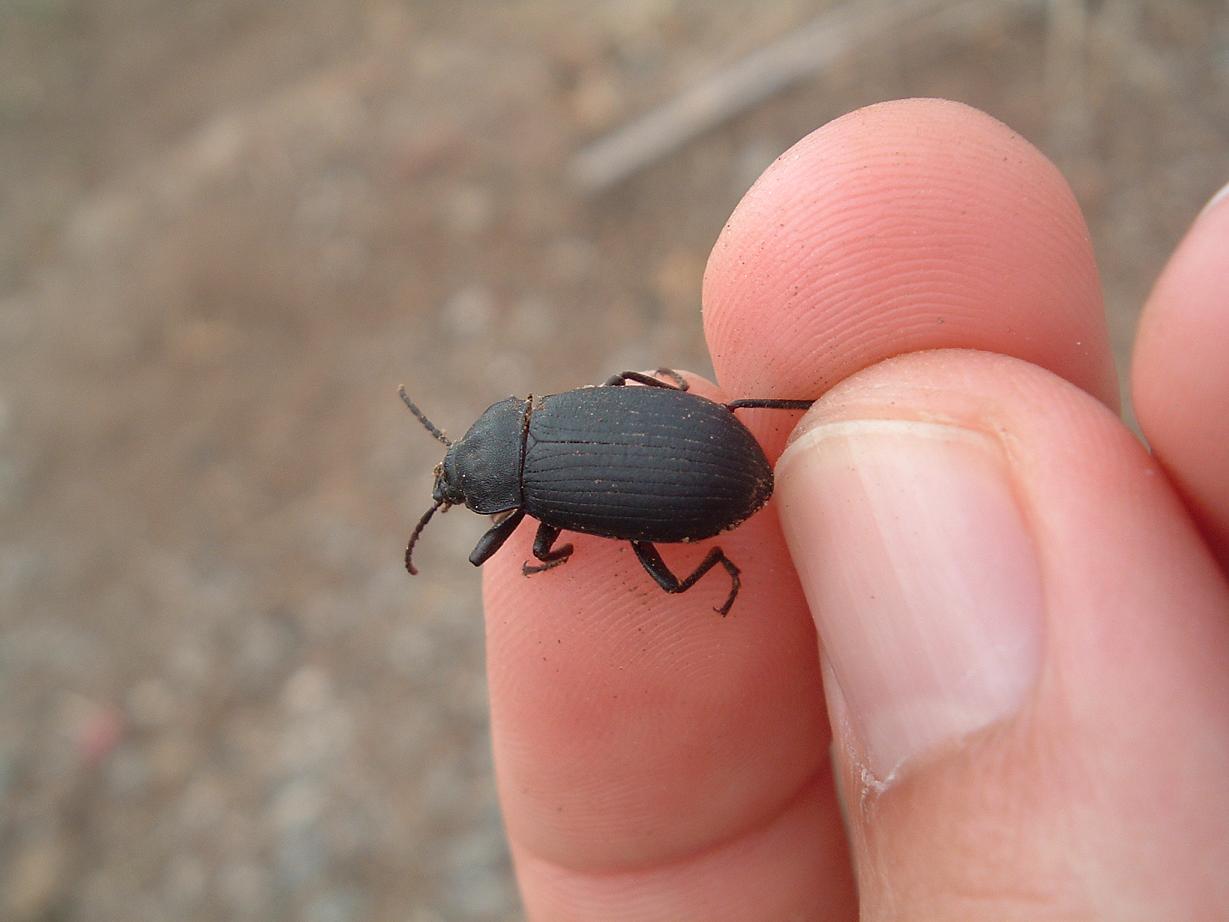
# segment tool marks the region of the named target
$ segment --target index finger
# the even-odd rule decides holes
[[[529,558],[535,523],[527,521],[483,570],[493,742],[501,802],[522,892],[532,918],[726,919],[816,917],[816,906],[847,907],[852,904],[851,876],[832,780],[814,632],[774,514],[769,507],[713,541],[658,546],[667,564],[679,575],[687,574],[717,545],[741,569],[742,590],[726,619],[714,613],[731,588],[728,575],[717,566],[685,593],[666,595],[642,568],[627,543],[567,532],[575,550],[565,565],[525,579],[520,564]],[[731,399],[692,376],[692,391],[719,401]],[[794,411],[780,426],[783,435],[799,414]]]

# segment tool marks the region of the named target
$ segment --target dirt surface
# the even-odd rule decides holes
[[[862,40],[815,77],[775,95],[599,196],[584,196],[566,181],[568,160],[586,143],[799,27],[831,4],[636,2],[504,4],[214,0],[17,0],[0,6],[0,858],[0,917],[9,920],[503,920],[517,915],[488,754],[478,577],[464,561],[483,524],[458,513],[432,526],[412,582],[400,564],[407,532],[426,505],[439,448],[407,415],[394,390],[403,381],[437,422],[458,431],[498,396],[597,382],[613,370],[670,364],[707,371],[697,306],[704,259],[725,219],[756,174],[793,141],[848,109],[886,98],[941,94],[987,109],[1037,143],[1065,170],[1088,215],[1105,278],[1115,344],[1124,367],[1138,306],[1166,256],[1204,200],[1228,178],[1229,14],[1220,2],[1041,3],[976,26]]]

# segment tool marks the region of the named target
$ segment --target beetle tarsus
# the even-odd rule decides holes
[[[673,384],[662,381],[652,375],[634,371],[626,371],[613,375],[604,382],[603,386],[623,386],[629,381],[649,386],[686,391],[690,389],[687,382],[678,372],[668,368],[658,368],[655,373],[668,377],[674,382]]]
[[[532,565],[527,562],[523,563],[522,569],[523,575],[528,576],[549,570],[562,564],[567,561],[573,552],[573,547],[570,543],[557,548],[552,547],[562,531],[559,527],[540,522],[535,538],[532,551],[535,558],[543,563],[539,565]]]
[[[677,371],[673,369],[664,367],[657,368],[654,374],[666,376],[671,379],[679,391],[688,391],[690,386],[686,379]]]
[[[531,565],[527,561],[522,564],[522,573],[526,577],[550,570],[567,562],[569,556],[565,556],[561,558],[549,561],[539,565]]]
[[[650,542],[632,541],[632,547],[644,568],[663,590],[672,594],[682,593],[689,589],[714,566],[721,564],[731,578],[731,589],[724,603],[713,610],[725,617],[728,614],[740,590],[740,571],[724,554],[720,548],[712,548],[698,567],[685,579],[679,580],[667,566],[654,545]]]

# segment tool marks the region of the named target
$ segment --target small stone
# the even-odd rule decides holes
[[[659,299],[674,311],[681,306],[689,312],[696,312],[700,297],[700,291],[704,268],[704,260],[694,251],[683,249],[673,249],[657,265],[653,276],[654,288]]]
[[[278,793],[273,806],[273,818],[277,828],[288,831],[294,831],[313,825],[320,817],[324,811],[325,799],[319,786],[313,782],[300,779],[290,783]]]
[[[277,850],[277,864],[280,876],[283,882],[293,888],[302,888],[320,876],[325,871],[328,857],[322,836],[317,831],[303,831],[282,838]]]
[[[167,870],[164,884],[167,894],[171,901],[180,906],[190,905],[199,902],[205,891],[208,876],[206,868],[200,859],[191,855],[177,855],[171,861]]]
[[[332,698],[329,676],[321,669],[311,665],[301,667],[287,680],[282,693],[282,703],[291,712],[303,715],[318,712],[328,705]]]
[[[161,736],[154,742],[150,750],[149,761],[152,778],[162,785],[172,785],[180,783],[192,770],[196,754],[190,740],[180,733],[169,733]]]
[[[737,153],[735,163],[735,182],[738,189],[742,190],[752,185],[777,157],[784,145],[774,139],[760,137],[742,146]]]
[[[575,88],[570,95],[570,106],[577,124],[583,129],[591,132],[600,130],[612,124],[623,110],[623,95],[616,73],[608,66],[599,65],[587,68],[581,74]]]
[[[304,917],[305,922],[350,922],[360,916],[364,904],[361,895],[352,890],[333,890],[325,893],[313,899],[307,904]]]
[[[166,683],[159,679],[144,679],[130,689],[125,699],[127,713],[134,726],[147,729],[163,726],[172,719],[175,709],[175,701]]]
[[[537,346],[559,331],[560,323],[556,312],[545,298],[538,294],[530,293],[519,299],[513,308],[510,326],[511,335],[520,343]]]
[[[60,897],[63,885],[68,883],[65,877],[68,856],[62,840],[49,835],[35,841],[18,851],[9,868],[0,904],[4,907],[4,918],[17,922],[40,919],[51,914],[54,902]]]
[[[108,762],[106,772],[108,786],[113,796],[120,798],[137,797],[144,793],[148,785],[149,769],[146,759],[139,749],[131,745],[125,745],[120,747]]]
[[[205,684],[209,676],[211,665],[208,653],[195,637],[189,636],[172,651],[169,662],[175,685],[180,688],[186,687],[193,688]]]
[[[233,324],[217,318],[190,320],[173,325],[168,332],[167,350],[177,364],[188,366],[198,366],[216,363],[233,354],[244,341],[240,330]]]
[[[220,872],[218,881],[219,891],[221,895],[239,915],[256,915],[272,898],[272,889],[268,873],[262,868],[254,864],[228,864]]]
[[[107,702],[100,702],[70,693],[61,702],[61,715],[67,734],[72,740],[78,758],[88,766],[95,766],[107,758],[119,743],[123,735],[124,725],[123,717],[119,710]]]
[[[495,299],[493,293],[485,286],[474,284],[465,287],[453,294],[443,306],[443,317],[449,329],[455,334],[461,336],[475,336],[487,331],[495,316]]]
[[[204,777],[193,781],[180,799],[178,805],[178,820],[184,831],[193,833],[206,832],[215,829],[224,816],[226,807],[226,795],[219,783],[212,778]]]
[[[292,653],[296,640],[294,628],[290,621],[267,614],[255,616],[245,625],[234,663],[237,681],[249,693],[266,691],[284,674],[285,664]]]
[[[201,129],[191,141],[188,150],[188,168],[203,176],[233,171],[242,156],[247,145],[246,131],[240,120],[232,116],[216,119]]]
[[[475,236],[489,229],[493,221],[495,213],[494,201],[489,190],[481,186],[471,185],[462,185],[452,191],[446,200],[444,206],[444,218],[450,229],[460,235]]]
[[[597,247],[590,241],[580,236],[567,236],[555,240],[549,245],[546,255],[547,266],[554,276],[563,281],[575,281],[582,280],[592,271],[598,256]]]

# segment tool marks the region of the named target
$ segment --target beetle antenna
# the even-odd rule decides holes
[[[412,533],[407,545],[405,555],[405,562],[406,568],[411,575],[417,575],[418,571],[412,564],[412,553],[421,533],[436,511],[447,504],[441,499],[434,504],[422,517]]]
[[[415,404],[411,401],[403,385],[399,387],[399,395],[403,401],[412,413],[425,427],[434,437],[448,447],[452,446],[452,441],[446,437],[442,431],[431,422]]]

